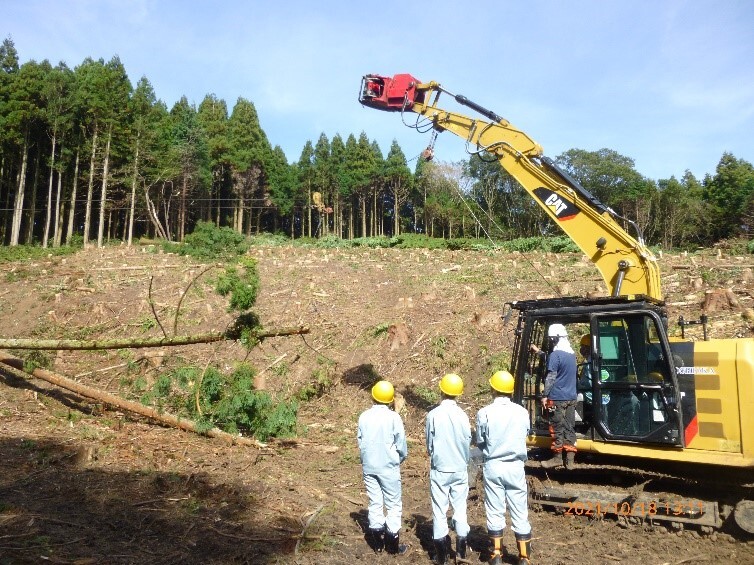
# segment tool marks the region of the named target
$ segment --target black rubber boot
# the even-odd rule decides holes
[[[377,529],[369,528],[366,533],[367,542],[370,548],[376,553],[382,553],[385,546],[385,532],[384,528]]]
[[[519,558],[518,565],[530,565],[531,553],[531,533],[526,534],[515,534],[517,544],[519,553]]]
[[[544,468],[554,468],[563,465],[563,454],[559,451],[555,451],[550,459],[542,461],[540,465]]]
[[[395,555],[404,555],[408,550],[408,545],[400,544],[399,537],[399,533],[392,533],[386,530],[384,539],[385,547],[387,553]]]
[[[456,558],[465,559],[467,554],[467,537],[458,537],[456,541]]]
[[[492,543],[493,549],[489,565],[502,565],[503,552],[502,537],[503,533],[502,529],[497,531],[488,531],[488,535],[490,536]]]
[[[448,550],[450,543],[449,537],[445,535],[445,537],[433,540],[435,551],[435,556],[434,561],[435,565],[447,565]]]
[[[566,469],[571,470],[576,469],[575,457],[576,451],[565,451],[564,454],[564,462]]]

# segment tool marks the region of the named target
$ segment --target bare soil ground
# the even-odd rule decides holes
[[[246,358],[256,366],[271,392],[287,396],[310,383],[325,392],[300,405],[298,439],[270,442],[266,448],[241,447],[173,429],[93,403],[34,378],[0,377],[0,563],[242,563],[269,564],[430,563],[431,527],[427,459],[423,447],[423,420],[440,376],[451,369],[465,377],[467,393],[460,402],[472,417],[488,400],[486,382],[491,367],[511,352],[513,328],[503,327],[500,316],[504,301],[557,295],[582,295],[601,285],[595,269],[578,255],[508,254],[497,252],[402,250],[331,250],[290,247],[255,247],[250,253],[258,259],[262,288],[256,310],[266,328],[307,324],[310,335],[266,340],[249,354],[237,343],[105,352],[51,352],[52,370],[89,385],[127,397],[135,378],[152,380],[164,369],[184,363],[228,369]],[[0,280],[0,337],[103,338],[160,335],[147,300],[150,285],[160,321],[170,335],[180,295],[203,268],[190,259],[142,248],[112,247],[38,261],[3,265]],[[754,563],[754,544],[724,531],[710,535],[623,523],[612,519],[596,521],[533,509],[535,563]],[[405,404],[401,411],[409,438],[409,457],[403,467],[403,540],[412,546],[409,555],[399,558],[371,554],[363,538],[366,501],[355,438],[357,415],[371,404],[367,388],[376,374],[393,381]],[[662,257],[663,283],[674,322],[680,315],[696,320],[707,289],[732,287],[731,299],[710,315],[712,337],[752,336],[747,310],[752,306],[751,258],[712,254]],[[210,287],[211,271],[191,285],[176,322],[179,335],[224,329],[232,317]],[[482,493],[472,488],[469,504],[473,563],[480,563],[486,540]],[[506,529],[504,544],[514,552],[513,535]]]

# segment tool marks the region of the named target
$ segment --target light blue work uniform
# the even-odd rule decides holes
[[[403,423],[399,415],[384,404],[376,404],[359,416],[357,436],[364,480],[369,500],[368,510],[369,528],[380,529],[386,525],[388,532],[395,534],[401,529],[402,508],[400,465],[407,457],[407,445]],[[383,505],[387,515],[383,514]]]
[[[505,518],[506,502],[510,513],[513,531],[521,536],[531,533],[531,526],[528,520],[528,491],[524,469],[527,458],[526,439],[530,429],[528,412],[523,407],[512,402],[509,397],[499,396],[489,405],[481,409],[477,415],[476,443],[483,455],[484,461],[483,472],[484,476],[485,506],[488,532],[504,530],[506,522]]]
[[[470,529],[467,516],[467,500],[469,488],[468,477],[468,466],[471,438],[471,430],[468,417],[453,399],[444,399],[439,405],[427,414],[425,427],[427,451],[430,457],[430,487],[433,521],[433,539],[443,539],[449,532],[447,517],[448,507],[452,507],[456,534],[460,537],[466,537]]]

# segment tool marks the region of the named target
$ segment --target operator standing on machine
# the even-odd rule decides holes
[[[575,467],[576,440],[575,425],[575,410],[577,402],[577,365],[576,356],[569,342],[566,328],[561,324],[552,324],[548,329],[548,338],[551,347],[547,362],[547,371],[541,404],[544,410],[551,410],[550,416],[553,438],[551,448],[553,455],[551,459],[542,462],[542,467],[549,468],[564,464],[568,470]],[[536,353],[542,352],[536,345],[532,344],[531,350]]]

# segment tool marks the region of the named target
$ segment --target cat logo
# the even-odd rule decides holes
[[[534,190],[535,196],[556,216],[559,221],[563,221],[571,219],[577,215],[579,211],[572,203],[564,199],[558,194],[543,187],[541,187]]]

